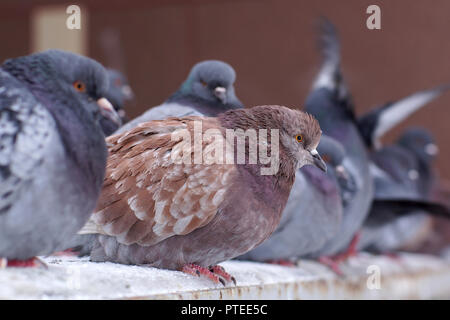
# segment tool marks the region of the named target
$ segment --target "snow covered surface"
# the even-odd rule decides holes
[[[342,266],[345,276],[340,278],[319,263],[305,260],[300,261],[297,267],[293,267],[238,261],[230,261],[220,264],[237,279],[237,285],[216,285],[207,280],[178,272],[145,267],[124,265],[109,263],[94,263],[82,258],[54,256],[43,258],[49,268],[9,268],[0,270],[0,299],[389,299],[410,298],[417,299],[440,298],[450,298],[450,261],[441,260],[435,257],[421,255],[403,254],[397,259],[361,253],[358,257],[354,257]],[[376,285],[378,272],[380,277],[380,289]]]

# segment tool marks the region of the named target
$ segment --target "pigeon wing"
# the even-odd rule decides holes
[[[35,176],[36,169],[44,162],[45,151],[49,144],[51,135],[55,128],[55,123],[50,114],[43,105],[39,103],[31,93],[17,80],[4,71],[0,70],[0,184],[0,214],[8,211],[8,210],[18,198],[21,191]]]
[[[191,160],[195,160],[191,141],[172,137],[188,135],[193,138],[194,120],[202,121],[202,130],[216,130],[215,138],[205,139],[202,143],[202,154],[204,159],[208,151],[216,148],[217,144],[222,144],[218,148],[225,147],[225,139],[218,123],[215,118],[185,117],[142,123],[136,128],[125,133],[112,136],[107,139],[110,154],[103,188],[96,211],[80,233],[96,233],[115,236],[118,242],[129,245],[136,243],[147,247],[175,235],[184,235],[204,226],[213,219],[221,204],[236,172],[235,166],[231,164],[208,164],[176,163],[173,159],[177,157],[191,156]]]
[[[358,126],[368,147],[376,147],[377,141],[394,127],[403,121],[412,114],[439,97],[446,91],[450,89],[450,85],[446,84],[434,88],[417,92],[395,102],[390,102],[374,109],[365,114],[358,119]]]

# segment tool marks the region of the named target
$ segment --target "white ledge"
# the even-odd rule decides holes
[[[237,279],[237,286],[231,285],[226,286],[216,285],[209,281],[178,272],[145,267],[120,265],[111,263],[92,263],[87,260],[70,257],[48,257],[43,260],[48,264],[48,268],[9,268],[0,270],[0,299],[425,299],[450,297],[450,262],[424,255],[402,254],[399,259],[370,255],[363,253],[356,257],[351,258],[342,268],[346,276],[340,278],[319,263],[305,260],[300,261],[297,267],[288,267],[258,263],[235,261],[228,261],[220,264]],[[373,273],[368,274],[366,268],[374,264],[380,271],[380,289],[369,289],[367,283],[369,278]]]

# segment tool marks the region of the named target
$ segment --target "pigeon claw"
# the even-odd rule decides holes
[[[195,264],[188,264],[183,267],[181,271],[188,274],[199,277],[204,277],[212,281],[217,284],[221,283],[224,287],[230,280],[236,284],[235,278],[228,274],[222,267],[218,266],[212,266],[208,268],[203,267]]]
[[[6,267],[12,267],[27,268],[42,267],[47,268],[47,265],[43,261],[36,257],[35,257],[25,260],[19,260],[15,259],[7,260]]]
[[[8,263],[7,259],[5,258],[0,257],[0,269],[5,269],[7,267],[7,263]]]
[[[236,285],[236,279],[228,273],[227,273],[223,267],[218,265],[213,265],[215,266],[210,266],[209,269],[211,272],[217,275],[227,282],[227,283],[232,282]],[[224,284],[225,286],[225,283]]]
[[[206,278],[211,280],[215,283],[220,283],[225,284],[221,281],[220,277],[216,275],[206,268],[195,264],[188,264],[184,266],[183,265],[182,272],[195,276],[200,277],[206,277]]]

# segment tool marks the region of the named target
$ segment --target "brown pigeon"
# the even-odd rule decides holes
[[[126,264],[135,264],[182,271],[198,276],[203,275],[216,282],[227,282],[234,279],[216,264],[243,254],[264,241],[277,227],[294,181],[296,169],[304,165],[313,164],[325,171],[326,167],[316,150],[322,133],[318,123],[310,114],[280,106],[261,106],[248,109],[229,110],[216,118],[195,116],[146,122],[129,131],[106,138],[110,152],[103,189],[95,212],[81,234],[96,234],[91,255],[92,261],[111,261]]]

